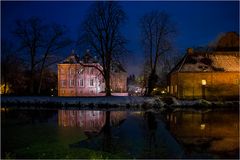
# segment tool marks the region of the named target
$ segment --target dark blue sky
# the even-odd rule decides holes
[[[179,2],[169,1],[137,2],[123,1],[119,2],[122,6],[126,13],[128,18],[124,24],[122,32],[128,40],[128,48],[131,52],[131,61],[128,61],[127,69],[129,73],[138,72],[143,59],[143,55],[139,40],[140,38],[139,20],[143,14],[152,10],[161,10],[168,13],[176,24],[178,32],[175,42],[177,50],[182,54],[186,48],[205,45],[212,41],[220,34],[224,32],[233,31],[239,32],[239,1],[211,1],[213,2],[205,1],[198,1],[200,2],[191,1]],[[65,1],[47,2],[12,2],[1,2],[1,37],[3,38],[12,39],[12,34],[10,33],[13,28],[16,19],[25,19],[33,16],[37,16],[47,22],[54,22],[64,25],[68,28],[70,37],[76,40],[78,36],[80,24],[88,11],[91,1],[86,2],[82,1],[64,2]],[[72,47],[67,51],[62,51],[61,55],[67,56],[73,47]]]

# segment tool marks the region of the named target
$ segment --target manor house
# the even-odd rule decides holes
[[[78,55],[73,51],[62,63],[58,64],[58,96],[105,96],[105,84],[103,76],[100,71],[103,70],[102,66],[97,62],[96,58],[93,58],[88,50],[80,60]],[[111,87],[112,95],[125,96],[127,95],[127,73],[120,64],[115,64],[111,70],[110,83]]]

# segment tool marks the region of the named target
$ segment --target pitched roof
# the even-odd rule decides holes
[[[112,67],[112,71],[117,72],[126,72],[126,71],[123,67],[119,62],[115,63],[114,63]]]
[[[239,64],[239,60],[240,60],[238,52],[214,52],[210,54],[202,54],[197,53],[193,54],[186,54],[182,60],[180,62],[172,71],[173,72],[215,72],[234,71],[240,71]]]
[[[97,62],[100,65],[97,65],[98,67],[101,66],[97,61],[95,57],[94,59],[88,50],[87,50],[81,59],[79,57],[74,51],[74,49],[70,54],[63,62],[63,64],[82,64],[80,65],[91,67],[91,66],[96,67]],[[112,68],[110,69],[114,72],[126,72],[125,70],[120,63],[114,63]]]
[[[94,59],[90,52],[89,50],[85,50],[87,51],[85,53],[81,59],[84,63],[97,63],[97,61],[95,57]]]
[[[76,64],[79,63],[80,57],[79,59],[78,54],[77,56],[74,52],[74,49],[69,56],[63,61],[64,65],[66,63],[72,64]]]

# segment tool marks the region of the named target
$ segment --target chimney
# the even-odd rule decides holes
[[[192,55],[194,52],[193,48],[188,48],[187,50],[187,54],[190,55]]]

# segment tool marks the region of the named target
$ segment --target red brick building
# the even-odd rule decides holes
[[[97,60],[92,57],[88,51],[81,59],[73,52],[72,52],[62,63],[58,64],[58,96],[104,96],[105,86],[104,79],[100,71],[102,67],[97,61]],[[111,88],[113,95],[127,95],[127,75],[126,71],[122,68],[120,64],[112,68],[111,75]]]

